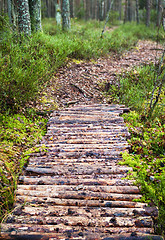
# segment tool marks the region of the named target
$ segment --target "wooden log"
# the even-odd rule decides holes
[[[43,184],[50,185],[82,185],[80,184],[89,185],[100,186],[100,185],[119,186],[131,186],[134,182],[133,180],[129,180],[125,179],[126,180],[120,179],[112,179],[111,181],[110,177],[100,178],[92,179],[94,178],[85,178],[83,175],[83,178],[79,176],[77,176],[69,178],[67,176],[63,177],[58,176],[42,176],[38,177],[34,176],[22,176],[18,179],[24,184],[39,185]],[[77,178],[75,177],[79,177],[80,178]]]
[[[19,204],[31,204],[34,206],[40,206],[40,204],[43,206],[53,205],[53,206],[57,205],[66,206],[80,206],[78,207],[84,206],[93,207],[97,207],[120,208],[140,208],[147,207],[147,203],[136,202],[128,201],[115,201],[99,200],[73,199],[63,199],[47,197],[43,197],[25,196],[17,195],[16,198],[16,203],[17,201],[16,207],[18,203]]]
[[[91,143],[87,144],[81,143],[82,144],[76,143],[78,144],[68,143],[58,143],[48,144],[44,144],[45,147],[49,149],[49,151],[54,150],[54,147],[56,151],[64,151],[68,149],[78,149],[76,150],[83,149],[94,149],[92,150],[99,149],[124,149],[128,148],[128,143],[126,142],[117,142],[113,144],[114,143],[102,144],[97,142],[93,144]],[[36,146],[38,147],[42,147],[42,144],[38,145]]]
[[[114,233],[96,233],[86,232],[80,231],[76,233],[71,233],[68,231],[65,235],[62,233],[48,233],[40,234],[37,232],[32,232],[34,233],[28,232],[19,232],[16,234],[12,233],[12,235],[8,233],[4,233],[0,236],[0,240],[46,240],[50,240],[65,239],[63,238],[68,239],[70,238],[78,240],[82,239],[84,240],[84,236],[87,239],[93,240],[97,239],[98,240],[104,239],[111,240],[163,240],[163,237],[161,236],[151,235],[151,232],[150,235],[144,233],[140,233],[140,234],[135,232],[129,233],[122,235],[111,235]]]
[[[152,228],[124,227],[126,228],[120,227],[111,227],[101,228],[97,227],[97,228],[90,227],[90,229],[85,227],[81,227],[81,225],[73,228],[71,226],[67,226],[62,224],[52,225],[40,225],[34,224],[36,225],[28,224],[4,224],[2,225],[3,231],[5,234],[5,230],[9,229],[11,234],[11,235],[15,235],[17,233],[27,233],[32,232],[30,233],[37,232],[41,234],[49,233],[47,234],[54,233],[58,233],[62,235],[60,236],[66,236],[62,234],[67,234],[68,230],[70,233],[70,238],[75,233],[83,232],[85,236],[90,236],[91,233],[97,234],[102,233],[108,233],[110,237],[111,235],[109,234],[124,234],[128,233],[131,234],[132,232],[137,233],[137,236],[141,234],[151,234],[153,233],[153,229]]]
[[[136,218],[128,217],[115,217],[117,216],[109,217],[103,217],[97,218],[93,217],[89,214],[86,216],[67,216],[59,217],[51,216],[47,216],[43,218],[42,216],[27,216],[29,215],[21,216],[12,216],[7,218],[7,223],[26,224],[48,225],[52,225],[63,224],[67,226],[73,226],[92,227],[141,227],[146,228],[144,227],[152,228],[152,218],[150,217],[145,216],[145,217],[141,216],[135,219]]]
[[[92,192],[111,193],[115,193],[130,194],[138,194],[139,192],[139,191],[138,187],[134,186],[88,186],[81,184],[76,186],[74,185],[19,185],[18,188],[17,193],[22,190],[33,191],[31,190],[39,191],[43,191],[47,192],[48,190],[52,192],[69,191],[77,191],[81,190],[89,192],[89,191]]]
[[[45,190],[41,191],[33,190],[28,190],[18,189],[16,192],[17,196],[21,195],[26,197],[27,196],[51,198],[68,199],[75,199],[94,200],[102,200],[121,201],[131,201],[134,199],[140,199],[141,197],[141,195],[133,194],[123,194],[111,193],[95,192],[91,192],[86,190],[70,191],[54,191],[53,193],[52,189],[48,188],[45,192]]]
[[[107,167],[101,168],[97,166],[91,166],[83,167],[77,166],[72,164],[72,165],[66,167],[64,166],[59,165],[58,167],[54,167],[50,169],[48,168],[40,167],[42,168],[32,167],[27,167],[26,170],[28,172],[44,175],[44,174],[57,175],[70,175],[68,174],[77,175],[86,175],[97,174],[95,175],[102,174],[114,174],[127,173],[132,170],[132,168],[120,166],[121,167]]]
[[[67,216],[86,216],[95,218],[106,217],[126,217],[145,216],[157,216],[158,214],[158,209],[155,207],[135,208],[120,208],[92,207],[94,208],[90,207],[83,206],[85,207],[67,206],[48,206],[44,207],[40,206],[36,207],[31,206],[27,206],[23,207],[21,204],[20,207],[18,205],[15,209],[12,214],[16,216],[26,216],[24,215],[31,216],[42,216],[43,218],[46,216],[54,216],[58,217]]]

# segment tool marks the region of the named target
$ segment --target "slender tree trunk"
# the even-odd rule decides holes
[[[69,0],[62,0],[62,26],[63,30],[69,30],[71,26],[70,19],[70,11]]]
[[[121,22],[122,16],[122,0],[119,0],[119,10],[118,8],[119,12],[119,19]]]
[[[11,26],[12,24],[13,28],[14,30],[16,27],[16,11],[15,13],[16,9],[15,11],[14,1],[12,0],[7,0],[7,4],[8,12],[9,22]]]
[[[8,12],[9,22],[11,26],[12,24],[12,0],[8,0],[7,3],[8,8]]]
[[[147,0],[146,9],[146,26],[148,26],[149,28],[150,23],[150,19],[151,5],[151,0]]]
[[[91,1],[87,0],[85,2],[85,18],[86,20],[90,19],[90,2]]]
[[[125,0],[125,4],[124,17],[124,22],[125,24],[128,20],[128,0]]]
[[[165,2],[164,1],[162,5],[163,9],[162,13],[163,11],[163,18],[162,22],[164,30],[165,32]]]
[[[96,7],[97,11],[97,15],[96,13],[97,16],[96,19],[99,20],[100,14],[100,0],[97,0],[97,9]]]
[[[103,21],[103,0],[99,0],[99,20],[102,21]]]
[[[160,26],[161,22],[162,12],[162,0],[158,0],[158,4],[157,17],[157,26]]]
[[[74,0],[70,0],[70,17],[73,18],[74,18]]]
[[[136,21],[138,25],[139,23],[139,0],[136,0]]]
[[[130,21],[131,23],[132,19],[132,9],[131,0],[128,0],[128,21]]]
[[[17,4],[18,18],[18,26],[20,33],[24,33],[26,35],[30,35],[31,33],[31,24],[30,20],[29,7],[28,0],[17,0]]]
[[[56,22],[58,26],[61,26],[61,9],[60,5],[61,7],[60,0],[57,0],[56,3],[56,12],[55,16],[56,18]]]
[[[32,31],[36,32],[38,31],[42,31],[41,18],[41,0],[29,0],[29,7],[31,22],[31,27]]]

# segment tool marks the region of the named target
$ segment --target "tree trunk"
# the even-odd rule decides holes
[[[162,10],[163,14],[163,18],[162,22],[164,30],[165,32],[165,2],[162,3],[163,11]]]
[[[162,7],[161,9],[162,5],[162,0],[158,0],[158,4],[157,17],[157,26],[160,26],[161,22],[162,12]]]
[[[132,7],[131,0],[128,0],[128,21],[130,21],[131,23],[132,19]]]
[[[71,26],[70,21],[70,11],[69,0],[62,0],[62,26],[63,30],[69,30]]]
[[[72,0],[70,0],[70,17],[73,18],[74,18],[74,1]]]
[[[121,21],[122,17],[122,0],[119,0],[119,21]]]
[[[56,22],[58,26],[61,26],[61,9],[60,5],[61,7],[60,0],[57,0],[56,5],[56,15],[55,13],[56,18]]]
[[[125,24],[128,20],[128,0],[125,0],[125,4],[124,17],[124,22]]]
[[[85,15],[85,19],[88,20],[90,19],[90,1],[88,0],[86,0],[86,4]]]
[[[41,0],[29,0],[29,7],[31,22],[31,27],[32,31],[36,32],[38,31],[42,31],[41,20]]]
[[[151,5],[151,0],[147,0],[146,9],[146,26],[149,27],[150,23],[150,19]]]
[[[19,32],[24,34],[26,35],[30,35],[31,33],[31,24],[30,20],[29,7],[28,0],[17,0],[17,4],[18,18],[18,24]]]
[[[7,2],[8,10],[8,14],[10,26],[12,23],[12,0],[8,0]]]
[[[139,0],[136,0],[136,21],[138,25],[139,23]]]

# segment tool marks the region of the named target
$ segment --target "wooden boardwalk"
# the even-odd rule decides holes
[[[128,151],[129,146],[126,140],[128,133],[127,129],[120,114],[124,112],[122,106],[112,105],[96,105],[81,105],[54,112],[48,123],[48,131],[42,142],[47,147],[47,152],[42,151],[31,156],[29,163],[21,179],[16,192],[16,202],[14,211],[1,226],[1,235],[0,239],[44,240],[63,239],[91,239],[95,240],[103,239],[107,240],[114,239],[163,239],[159,236],[154,236],[152,216],[157,214],[157,209],[148,207],[146,203],[132,201],[141,198],[139,189],[133,185],[133,181],[124,179],[132,169],[126,166],[121,166],[117,164],[121,159],[121,152]]]

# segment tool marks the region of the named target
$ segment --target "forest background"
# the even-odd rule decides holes
[[[98,84],[99,91],[109,103],[122,103],[131,109],[130,113],[124,116],[131,135],[129,140],[131,147],[130,154],[124,154],[122,163],[133,167],[134,171],[133,176],[143,193],[143,200],[152,205],[156,205],[159,210],[159,216],[155,220],[155,233],[164,234],[165,230],[165,141],[165,113],[164,83],[165,79],[164,56],[165,52],[163,44],[165,37],[165,0],[159,0],[83,0],[41,0],[0,0],[0,132],[0,215],[1,221],[11,210],[15,199],[14,191],[17,185],[18,178],[28,160],[30,153],[36,151],[41,151],[45,149],[36,149],[35,144],[39,142],[46,131],[46,123],[52,111],[58,108],[57,98],[58,80],[52,80],[54,75],[62,68],[73,62],[79,64],[83,61],[92,61],[96,63],[98,58],[109,56],[120,56],[131,49],[136,48],[139,39],[157,41],[156,47],[161,53],[155,63],[149,63],[132,69],[116,76],[112,84],[107,81]]]

